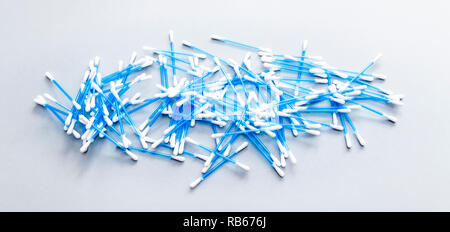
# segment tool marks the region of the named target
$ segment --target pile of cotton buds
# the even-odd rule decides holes
[[[147,56],[138,59],[135,51],[132,55],[128,65],[124,67],[123,62],[119,62],[119,71],[103,76],[99,71],[99,58],[90,61],[89,68],[85,73],[78,91],[73,98],[49,72],[44,75],[62,92],[70,104],[64,104],[48,94],[39,95],[33,100],[48,110],[61,122],[66,133],[82,141],[80,150],[83,154],[97,138],[106,138],[133,160],[138,161],[137,152],[159,156],[182,162],[187,155],[204,162],[201,176],[190,185],[192,189],[227,162],[248,172],[250,167],[237,161],[233,158],[251,143],[279,176],[283,177],[287,159],[296,164],[296,158],[286,141],[286,132],[290,132],[297,137],[300,132],[319,136],[321,128],[325,127],[343,132],[347,148],[352,148],[350,135],[353,134],[361,146],[367,145],[351,120],[350,115],[353,110],[360,109],[376,114],[395,124],[396,118],[367,106],[365,102],[374,101],[387,104],[402,105],[403,95],[375,86],[372,82],[385,79],[385,75],[366,73],[381,57],[376,55],[362,71],[349,71],[329,66],[321,57],[307,55],[307,41],[303,42],[299,55],[276,54],[270,49],[253,46],[234,41],[215,35],[210,36],[213,40],[249,50],[240,63],[230,59],[224,59],[203,50],[186,41],[182,43],[190,51],[184,52],[174,51],[173,32],[169,31],[169,49],[165,50],[144,46]],[[153,76],[141,72],[152,65],[159,65],[160,83],[156,85],[160,92],[144,99],[139,92],[128,98],[124,96],[133,86]],[[189,129],[199,123],[210,126],[213,132],[211,137],[215,142],[215,147],[208,147],[188,136]],[[169,116],[170,122],[160,138],[152,138],[148,135],[157,120]],[[139,110],[143,111],[153,104],[158,105],[143,122],[136,124],[131,115]],[[321,113],[330,115],[330,122],[320,122],[304,117],[309,113]],[[260,138],[268,135],[278,147],[279,153],[275,155]],[[260,61],[261,70],[257,72],[250,58],[256,53]],[[186,142],[207,153],[190,152],[185,149]],[[131,144],[130,136],[135,136],[141,143],[135,147]],[[235,145],[235,141],[240,135],[249,142]],[[169,154],[154,150],[159,146],[171,150]],[[124,126],[131,127],[132,134],[126,132]],[[213,65],[207,65],[206,59]]]

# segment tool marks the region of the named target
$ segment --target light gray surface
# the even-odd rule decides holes
[[[0,60],[2,87],[0,102],[2,109],[0,117],[1,139],[0,154],[0,211],[53,211],[129,210],[150,211],[295,211],[314,210],[377,211],[450,210],[450,159],[448,107],[449,99],[450,10],[448,1],[427,1],[419,4],[408,1],[98,1],[11,1],[1,0],[0,5]],[[190,158],[183,164],[143,155],[138,163],[132,162],[109,144],[100,144],[92,147],[86,156],[78,152],[79,142],[65,135],[53,117],[32,102],[33,97],[43,92],[58,93],[43,76],[45,71],[51,71],[71,92],[75,92],[89,59],[97,55],[102,57],[103,73],[115,70],[118,59],[128,59],[130,53],[144,45],[167,48],[167,31],[174,29],[178,50],[181,40],[188,40],[221,56],[239,58],[246,53],[242,50],[210,42],[209,35],[214,32],[237,40],[248,41],[288,53],[294,53],[299,50],[301,40],[309,39],[311,54],[324,56],[329,63],[337,66],[359,70],[379,51],[385,55],[373,71],[386,74],[389,78],[382,86],[406,95],[406,105],[396,110],[380,108],[399,117],[398,125],[392,125],[368,113],[355,117],[355,123],[369,144],[364,150],[357,146],[349,152],[345,147],[343,137],[335,132],[326,131],[316,138],[304,137],[289,140],[298,158],[298,165],[287,167],[285,179],[279,179],[252,147],[238,156],[239,160],[251,165],[251,172],[244,174],[229,165],[201,184],[195,191],[190,191],[187,185],[199,175],[202,164]],[[152,83],[143,83],[146,87],[151,88]]]

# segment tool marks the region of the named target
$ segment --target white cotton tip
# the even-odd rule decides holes
[[[338,131],[342,131],[343,129],[344,128],[340,125],[336,125],[338,124],[334,123],[330,125],[331,127],[332,128]]]
[[[75,139],[80,139],[81,137],[80,133],[79,133],[75,130],[74,129],[72,133]]]
[[[349,149],[353,146],[352,145],[349,134],[347,134],[349,133],[345,134],[345,140],[347,148]]]
[[[121,136],[123,145],[125,148],[128,148],[131,143],[130,139],[129,141],[128,138],[124,135]]]
[[[191,69],[194,70],[196,69],[194,61],[194,58],[191,56],[188,57],[188,58],[190,65]]]
[[[103,128],[102,131],[103,133],[100,133],[98,134],[99,138],[103,138],[106,136],[103,134],[106,133],[106,128]]]
[[[94,61],[94,65],[97,66],[98,66],[100,61],[100,57],[99,56],[95,56]]]
[[[45,74],[46,78],[47,78],[51,81],[54,81],[55,80],[53,76],[50,72],[46,72]]]
[[[309,134],[317,136],[320,135],[320,131],[316,130],[308,129],[304,131],[308,133],[309,133]]]
[[[361,95],[362,91],[361,93],[361,90],[356,90],[349,92],[345,93],[345,95],[350,96],[356,96]]]
[[[396,123],[397,122],[397,118],[393,116],[389,115],[385,115],[387,114],[383,115],[387,118],[386,119],[393,123]]]
[[[171,136],[165,138],[164,141],[165,143],[169,143],[169,146],[172,148],[174,148],[176,143],[176,133],[172,133],[174,134],[171,134]]]
[[[150,143],[154,143],[156,140],[152,138],[146,136],[145,138],[144,136],[145,141]]]
[[[104,114],[103,118],[107,124],[108,126],[112,126],[113,124],[113,123],[109,117],[105,115]]]
[[[88,140],[90,141],[88,141],[84,143],[83,144],[80,149],[80,152],[83,153],[87,152],[88,148],[90,145],[92,141]]]
[[[127,149],[125,151],[128,156],[134,161],[137,161],[138,159],[138,157],[130,151]]]
[[[189,137],[187,137],[185,138],[186,142],[196,145],[199,145],[199,143],[193,139]]]
[[[36,96],[33,100],[36,104],[43,106],[45,106],[46,102],[45,98],[40,95]]]
[[[215,34],[211,34],[210,38],[213,40],[222,41],[226,38],[223,37]]]
[[[79,117],[79,121],[83,124],[85,125],[89,123],[89,119],[88,119],[83,115],[80,114]]]
[[[314,73],[314,75],[322,78],[326,78],[329,76],[325,73]]]
[[[202,180],[203,182],[203,177],[200,177],[198,178],[191,183],[190,186],[191,189],[195,188]]]
[[[334,71],[333,73],[339,77],[345,79],[349,78],[348,77],[348,75],[342,72]]]
[[[211,73],[215,73],[219,71],[220,69],[220,67],[219,66],[215,66],[211,69]]]
[[[299,133],[298,132],[294,127],[292,130],[291,128],[292,133],[294,137],[297,137]]]
[[[315,83],[326,84],[328,83],[328,80],[326,79],[321,79],[318,78],[314,79]]]
[[[300,101],[298,102],[297,102],[293,105],[297,106],[301,106],[304,105],[308,103],[308,101]]]
[[[124,66],[123,60],[119,60],[118,63],[118,71],[122,71],[123,69],[123,64]]]
[[[327,93],[327,92],[326,88],[322,88],[324,89],[312,89],[312,92],[310,93],[315,94],[323,94]]]
[[[92,60],[90,60],[89,63],[89,69],[91,70],[91,74],[92,76],[92,72],[96,72],[96,69],[94,65],[94,61]]]
[[[343,99],[338,98],[330,97],[331,100],[337,103],[341,104],[345,104],[345,100]]]
[[[278,66],[273,64],[267,63],[263,63],[263,65],[265,68],[272,69],[277,69],[280,67]]]
[[[353,110],[357,109],[361,109],[363,107],[360,105],[358,105],[354,104],[356,105],[352,105],[346,106],[346,107]]]
[[[44,96],[48,99],[53,102],[57,102],[58,101],[49,94],[48,93],[44,93]]]
[[[155,59],[151,57],[147,56],[143,58],[138,61],[137,64],[141,66],[139,67],[145,68],[151,65],[155,62]],[[147,80],[148,79],[152,78],[152,75],[148,75],[148,76]]]
[[[260,58],[261,62],[270,63],[274,61],[275,59],[273,57],[267,56],[263,56]]]
[[[214,57],[213,59],[215,63],[219,66],[221,65],[221,63],[218,57]]]
[[[246,165],[241,163],[238,161],[235,162],[236,164],[237,165],[242,169],[246,171],[249,171],[250,169],[250,167]]]
[[[351,109],[349,108],[340,108],[342,109],[337,109],[338,112],[343,113],[350,113],[351,111]]]
[[[231,150],[231,145],[230,145],[228,146],[227,147],[225,151],[224,150],[223,156],[228,156],[230,154]]]
[[[270,52],[259,51],[256,53],[260,56],[271,56],[274,55]]]
[[[158,147],[164,140],[164,136],[163,138],[161,138],[154,142],[151,147],[154,148]]]
[[[296,60],[299,60],[294,57],[294,56],[286,54],[283,54],[283,58],[286,60],[298,61]]]
[[[247,75],[244,75],[243,78],[249,81],[254,82],[255,82],[256,84],[257,80]]]
[[[81,138],[82,140],[86,140],[90,132],[90,130],[88,129],[82,134]],[[64,129],[65,130],[67,130],[66,126]]]
[[[135,77],[141,81],[147,80],[152,78],[152,75],[150,75],[144,73],[142,74],[138,75],[140,76]]]
[[[329,85],[328,88],[329,92],[334,93],[337,91],[337,86],[336,82],[335,84],[336,80],[334,80],[332,85]]]
[[[251,59],[250,61],[251,57],[251,52],[247,52],[243,60],[245,66],[249,69],[251,68]]]
[[[200,59],[204,59],[207,58],[206,54],[199,53],[195,53],[194,56],[200,58]]]
[[[292,152],[293,151],[288,151],[289,158],[291,162],[291,163],[296,164],[297,163],[297,159],[296,158]]]
[[[118,118],[117,114],[113,116],[112,120],[114,123],[118,122],[119,118]]]
[[[373,73],[372,76],[378,79],[382,80],[386,80],[387,78],[387,76],[382,74],[377,74]]]
[[[102,110],[104,115],[109,116],[109,112],[106,105],[104,104],[102,104]]]
[[[367,85],[359,85],[361,86],[353,87],[354,90],[363,90],[367,88]]]
[[[303,40],[302,43],[302,51],[305,51],[307,49],[308,45],[308,40]]]
[[[143,46],[142,49],[149,52],[153,52],[151,53],[155,52],[155,48],[148,46]]]
[[[92,86],[97,92],[102,93],[103,93],[102,89],[95,83],[92,83]]]
[[[82,82],[86,82],[86,81],[89,76],[90,72],[88,70],[86,71],[85,72],[83,76]]]
[[[264,128],[267,130],[272,131],[281,129],[284,127],[281,125],[273,125],[275,126],[271,126]]]
[[[95,96],[94,96],[90,99],[90,103],[91,109],[94,109],[96,104],[95,100],[96,100]]]
[[[273,138],[277,137],[275,136],[277,135],[273,132],[269,130],[263,130],[266,134]]]
[[[175,128],[176,124],[173,125],[167,128],[163,131],[164,135],[168,134],[169,132]]]
[[[272,166],[280,177],[284,177],[285,173],[284,174],[283,170],[280,169],[278,165],[273,164]]]
[[[281,167],[284,168],[286,167],[286,158],[284,154],[283,153],[280,157],[280,159]]]
[[[209,169],[209,167],[211,166],[207,165],[203,167],[201,171],[202,174],[206,173]]]
[[[357,138],[357,139],[361,146],[365,146],[366,144],[365,140],[363,138],[359,133],[360,132],[355,132],[355,134]]]
[[[148,145],[146,139],[145,141],[145,137],[141,137],[140,140],[141,145],[144,149],[148,149]]]
[[[179,156],[171,156],[171,159],[175,160],[179,162],[184,162],[185,161],[185,157]]]
[[[172,153],[173,155],[177,155],[178,153],[179,145],[179,141],[176,141],[174,146],[173,149]]]
[[[281,166],[281,163],[279,159],[272,154],[270,156],[276,166]]]
[[[276,140],[278,141],[276,142],[279,149],[281,153],[286,153],[287,151],[285,147],[281,144],[280,140]]]
[[[378,88],[380,91],[388,95],[393,95],[394,93],[390,90],[389,90],[382,88]]]
[[[398,99],[394,100],[391,100],[388,102],[394,105],[402,106],[405,104],[400,100],[396,100]]]
[[[318,129],[322,127],[322,125],[318,123],[308,123],[307,121],[303,121],[303,122],[307,128],[316,129]]]
[[[176,101],[176,106],[179,107],[181,106],[189,100],[189,98],[184,98],[182,99],[177,102]]]
[[[333,93],[333,97],[334,96],[341,99],[345,100],[348,98],[346,97],[345,96],[341,94],[336,92],[337,93]]]
[[[374,79],[374,77],[368,76],[361,76],[358,78],[365,81],[372,82]]]
[[[234,151],[237,153],[243,150],[248,146],[248,142],[244,142]]]
[[[192,43],[189,42],[185,40],[183,40],[182,43],[184,46],[191,47],[193,46]]]
[[[313,95],[308,95],[304,97],[306,101],[307,100],[311,100],[316,98],[319,96],[316,94],[311,94]]]
[[[133,51],[130,57],[129,63],[132,64],[136,61],[137,53],[134,51]]]
[[[178,150],[178,154],[183,154],[184,150],[185,143],[185,139],[181,139],[180,144]]]
[[[380,54],[379,54],[374,58],[370,61],[373,63],[374,63],[378,61],[378,58],[379,60],[382,56],[381,52]]]
[[[174,41],[174,34],[173,30],[169,30],[169,41],[172,42]]]
[[[215,133],[211,135],[211,138],[220,138],[224,136],[224,133]]]
[[[219,126],[219,127],[223,127],[227,125],[227,123],[223,121],[213,120],[211,122]]]
[[[86,112],[90,112],[91,108],[90,102],[89,99],[85,99],[85,110]]]
[[[72,113],[69,113],[67,117],[66,116],[65,125],[68,126],[71,124],[72,118]]]
[[[325,73],[325,70],[324,70],[320,68],[311,68],[310,67],[309,72],[315,74]]]
[[[81,109],[81,105],[79,104],[74,100],[73,99],[72,103],[78,111],[79,110]]]
[[[393,98],[401,100],[405,98],[405,95],[403,94],[391,94],[390,97]]]
[[[204,161],[206,161],[208,158],[208,156],[196,153],[194,153],[194,156]]]

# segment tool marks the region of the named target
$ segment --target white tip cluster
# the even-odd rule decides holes
[[[362,147],[368,145],[351,120],[356,110],[374,113],[391,122],[397,122],[397,118],[372,108],[368,103],[372,101],[395,105],[404,105],[403,95],[375,85],[387,79],[385,75],[370,73],[369,69],[380,59],[381,54],[374,57],[364,69],[354,71],[333,67],[320,56],[310,55],[307,39],[301,42],[301,50],[291,54],[280,54],[271,49],[242,43],[214,34],[209,37],[225,45],[230,44],[251,50],[238,60],[214,55],[195,46],[190,42],[183,40],[182,44],[188,51],[174,51],[174,33],[171,29],[168,34],[171,50],[165,50],[147,46],[141,48],[147,52],[145,56],[138,56],[138,52],[132,52],[127,65],[121,60],[117,71],[106,75],[100,73],[100,56],[90,60],[88,68],[82,77],[78,92],[71,98],[49,71],[44,74],[70,101],[60,102],[48,93],[36,96],[33,101],[52,113],[61,123],[65,133],[81,139],[80,152],[86,153],[90,145],[101,139],[108,140],[134,161],[138,160],[137,152],[154,155],[183,163],[188,155],[203,163],[202,175],[191,183],[189,187],[194,188],[224,164],[232,165],[246,172],[250,170],[249,166],[235,159],[251,142],[280,177],[285,177],[285,167],[297,163],[296,151],[289,146],[286,131],[296,137],[305,134],[317,136],[331,129],[343,134],[347,149],[352,147],[352,135]],[[153,64],[158,65],[160,76],[155,83],[148,85],[158,92],[149,97],[150,91],[130,92],[139,83],[153,77],[143,71]],[[214,132],[193,138],[191,132],[199,123],[211,126]],[[265,140],[272,140],[279,149],[273,153],[265,144]],[[146,116],[142,123],[133,121],[137,111]],[[160,118],[167,118],[171,121],[167,127],[161,127]],[[204,139],[215,141],[215,145],[206,147]],[[148,136],[156,132],[163,135],[155,140]],[[313,120],[316,114],[330,116]],[[195,147],[202,151],[190,152]],[[76,131],[80,128],[84,130],[82,134]],[[247,140],[239,144],[235,141]]]
[[[47,78],[51,81],[55,80],[54,79],[53,75],[49,72],[46,72],[45,74],[46,78]]]

